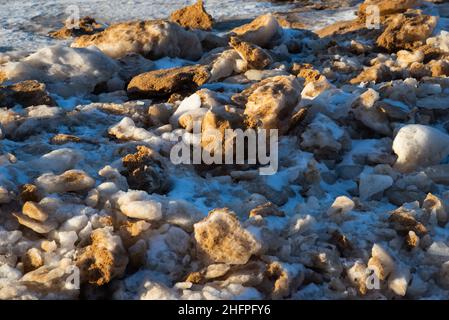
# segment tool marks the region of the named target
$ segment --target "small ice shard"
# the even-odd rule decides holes
[[[389,254],[383,247],[378,244],[374,244],[372,248],[371,258],[368,262],[368,267],[373,270],[375,275],[381,280],[385,280],[395,269],[395,262]]]
[[[42,222],[36,221],[26,216],[19,213],[14,213],[13,215],[15,216],[20,224],[23,225],[40,234],[44,234],[48,233],[53,230],[57,227],[57,223],[56,222],[52,220],[48,220],[44,222]]]
[[[194,234],[198,250],[204,257],[207,261],[211,261],[216,263],[239,264],[243,264],[247,263],[251,256],[259,252],[261,248],[261,244],[256,240],[252,234],[243,228],[234,213],[226,209],[215,209],[210,212],[208,217],[194,225]]]
[[[407,292],[408,284],[410,280],[411,277],[409,268],[404,266],[395,269],[390,276],[388,281],[388,285],[389,289],[393,291],[396,294],[400,296],[405,296]]]
[[[31,201],[28,201],[23,205],[22,210],[23,214],[31,218],[41,222],[46,221],[48,217],[48,215],[40,205],[36,203]]]
[[[174,113],[173,112],[172,119],[172,123],[174,122],[176,123],[182,115],[186,113],[191,112],[201,107],[201,99],[199,95],[195,93],[195,94],[192,95],[184,99]]]
[[[42,175],[36,179],[36,184],[39,188],[47,193],[54,193],[77,192],[83,192],[88,190],[92,188],[95,184],[95,180],[88,175],[82,170],[69,170],[60,175],[55,175],[50,173]]]

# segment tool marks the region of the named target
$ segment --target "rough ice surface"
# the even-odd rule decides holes
[[[1,0],[0,78],[8,80],[0,86],[0,299],[76,299],[80,297],[126,299],[446,299],[449,286],[449,118],[446,111],[449,94],[448,30],[447,5],[426,3],[409,17],[421,17],[424,12],[442,17],[427,38],[413,43],[398,43],[401,47],[377,53],[378,38],[353,21],[346,25],[339,22],[355,18],[358,1],[348,1],[349,7],[330,5],[319,11],[289,3],[275,5],[264,1],[208,0],[204,8],[218,21],[212,33],[189,30],[202,40],[203,57],[197,61],[168,57],[153,60],[133,54],[113,58],[93,47],[73,49],[68,41],[49,38],[46,33],[62,26],[67,6],[79,3],[82,15],[90,15],[107,24],[129,20],[160,18],[192,1],[49,1],[26,0],[19,3]],[[230,128],[279,128],[277,173],[268,176],[258,175],[262,163],[237,165],[174,164],[169,157],[174,143],[181,141],[185,151],[208,142],[192,134],[192,118],[201,121],[201,129],[213,128],[221,132]],[[206,74],[175,74],[157,82],[170,90],[136,98],[128,96],[126,82],[141,73],[196,65],[206,65]],[[239,55],[223,38],[234,26],[245,36],[247,53]],[[248,59],[256,59],[262,49],[274,59],[262,70],[249,69]],[[92,289],[66,287],[73,268],[80,268],[81,282]],[[318,37],[326,25],[343,34]],[[52,98],[53,105],[34,105],[35,98]],[[30,94],[30,83],[22,80],[36,80],[44,84]],[[266,16],[249,25],[253,17],[276,11],[281,17]],[[381,287],[374,289],[368,284],[375,276]],[[407,39],[391,32],[383,38]]]

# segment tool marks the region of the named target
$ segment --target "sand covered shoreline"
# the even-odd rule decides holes
[[[347,1],[339,8],[335,2],[305,10],[299,2],[271,6],[266,3],[252,3],[245,17],[227,22],[215,1],[171,9],[155,19],[126,19],[84,15],[77,30],[59,24],[7,48],[0,55],[0,299],[449,299],[449,3],[408,0],[368,0],[362,3]],[[210,150],[214,140],[206,130],[228,130],[276,130],[278,138],[275,175],[260,175],[261,164],[174,164],[170,154],[180,137],[182,145]],[[367,7],[375,5],[379,12],[378,27],[368,28]],[[194,131],[195,123],[199,123],[201,136]],[[220,140],[219,149],[230,147]]]

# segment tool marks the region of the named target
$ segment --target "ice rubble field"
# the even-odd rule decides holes
[[[58,17],[67,2],[50,0],[41,5],[25,0],[20,6],[3,0],[1,23],[9,40],[17,35],[17,49],[37,50],[31,54],[7,52],[0,56],[1,101],[0,124],[0,299],[403,299],[449,299],[449,142],[447,109],[449,105],[449,60],[448,5],[399,0],[393,12],[382,12],[382,29],[366,31],[361,10],[355,20],[313,32],[292,27],[269,13],[226,33],[184,29],[171,21],[121,24],[108,28],[99,35],[88,35],[64,41],[44,40],[22,28],[20,21],[48,13]],[[202,128],[253,128],[280,129],[278,173],[260,177],[257,166],[225,166],[211,167],[171,164],[169,155],[178,133],[186,144],[205,144],[191,133],[193,119],[202,120]],[[135,1],[131,10],[114,10],[126,1],[96,1],[88,7],[94,15],[110,21],[164,17],[175,8]],[[226,16],[230,7],[243,4],[239,1],[207,1],[206,10],[216,18]],[[245,2],[250,17],[273,9],[265,3]],[[74,270],[79,270],[81,289],[71,284]],[[40,48],[46,41],[59,44]],[[390,1],[377,1],[383,9]],[[343,16],[354,19],[353,10]],[[188,4],[180,0],[175,6]]]
[[[28,0],[19,2],[8,0],[0,0],[0,8],[2,13],[0,17],[0,52],[6,49],[34,50],[55,43],[55,41],[45,35],[52,29],[56,28],[67,15],[70,6],[79,6],[80,14],[84,16],[100,17],[102,21],[108,23],[131,20],[141,20],[166,18],[168,13],[191,3],[187,0],[172,0],[168,1],[162,0],[100,0],[96,1],[86,0]],[[231,0],[212,0],[205,3],[207,11],[218,19],[222,18],[243,17],[253,17],[259,14],[269,12],[272,8],[271,3],[251,0],[247,1]],[[279,9],[286,9],[292,6],[288,4],[279,6]],[[235,8],[239,9],[236,15]]]
[[[40,48],[58,43],[54,39],[47,37],[47,33],[60,25],[70,11],[70,6],[78,6],[81,16],[87,16],[98,17],[100,22],[109,23],[131,20],[138,20],[166,18],[167,13],[187,5],[192,1],[185,0],[172,0],[168,1],[162,0],[99,0],[95,1],[85,0],[28,0],[19,2],[8,0],[0,0],[0,8],[2,13],[0,17],[0,52],[15,50],[35,51]],[[251,18],[272,11],[274,6],[269,2],[249,0],[210,0],[205,3],[206,10],[217,20]],[[303,20],[308,21],[315,28],[323,27],[327,24],[334,21],[349,19],[354,16],[353,11],[345,9],[325,10],[303,13]],[[294,6],[287,2],[274,5],[277,11],[287,11]]]

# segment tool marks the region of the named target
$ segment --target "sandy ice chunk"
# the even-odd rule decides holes
[[[210,72],[212,76],[209,78],[209,82],[212,82],[231,76],[235,70],[236,71],[241,68],[237,65],[237,61],[240,60],[240,55],[234,50],[226,50],[213,62],[212,67]]]
[[[104,204],[113,194],[117,193],[120,189],[114,182],[104,182],[95,188],[91,190],[90,191],[86,199],[86,204],[92,207],[96,207],[99,204]],[[126,189],[128,188],[124,188],[122,189]]]
[[[49,232],[53,230],[57,227],[57,223],[53,220],[48,220],[44,222],[39,222],[19,213],[14,213],[13,215],[15,216],[20,224],[38,233],[43,234],[49,233]]]
[[[202,55],[202,47],[199,39],[195,32],[187,31],[176,23],[160,20],[150,20],[146,21],[135,21],[113,24],[102,32],[92,35],[85,35],[78,38],[72,43],[71,47],[87,47],[93,45],[97,47],[110,57],[119,58],[133,52],[138,53],[147,58],[175,57],[179,57],[192,60],[197,60]]]
[[[258,81],[266,79],[271,77],[285,75],[289,75],[286,71],[282,70],[275,69],[269,70],[262,70],[250,69],[244,73],[244,76],[249,80],[254,81]]]
[[[39,204],[32,201],[28,201],[23,205],[22,209],[22,213],[35,220],[40,221],[42,222],[47,220],[48,219],[48,215]]]
[[[355,261],[355,262],[351,267],[346,270],[349,281],[350,280],[351,284],[357,287],[360,293],[365,294],[367,290],[366,286],[367,282],[367,269],[365,264],[360,261]]]
[[[351,199],[346,196],[340,196],[335,199],[335,200],[327,212],[327,215],[332,216],[339,214],[343,215],[350,211],[354,208],[355,204]]]
[[[69,250],[73,249],[75,245],[75,243],[78,239],[77,233],[74,231],[60,231],[62,232],[58,232],[59,244],[60,242],[61,248],[63,248]]]
[[[135,201],[146,200],[150,200],[150,196],[145,191],[135,190],[130,190],[126,192],[122,191],[117,192],[113,197],[117,200],[116,201],[119,206],[128,202]]]
[[[301,91],[301,95],[303,99],[313,99],[317,97],[322,93],[329,89],[333,89],[333,85],[324,77],[323,77],[319,79],[320,80],[310,82],[304,86],[303,90]]]
[[[386,175],[372,174],[363,174],[360,176],[359,189],[359,195],[362,200],[368,200],[372,196],[383,191],[393,185],[393,180],[390,176]]]
[[[184,254],[188,252],[191,243],[191,239],[189,234],[180,228],[176,227],[170,227],[170,228],[167,232],[165,237],[165,241],[168,247],[173,251],[178,254]]]
[[[8,80],[17,81],[32,79],[45,83],[49,91],[60,95],[64,97],[86,94],[92,92],[97,84],[109,80],[119,69],[117,62],[103,54],[101,51],[93,47],[87,48],[71,48],[61,45],[57,45],[38,50],[37,52],[17,62],[9,62],[5,64],[4,71]]]
[[[449,107],[449,97],[446,95],[434,96],[436,95],[432,95],[430,96],[424,97],[417,100],[416,105],[418,108],[434,110],[447,110]]]
[[[6,248],[8,245],[12,245],[16,243],[22,236],[22,232],[20,231],[6,231],[0,230],[0,248]]]
[[[428,193],[422,204],[422,208],[430,214],[430,216],[435,217],[439,224],[443,226],[447,223],[449,219],[447,210],[445,205],[441,199],[431,193]]]
[[[399,171],[406,172],[415,170],[421,167],[425,167],[438,164],[447,156],[449,155],[449,135],[446,134],[434,128],[428,126],[415,124],[405,126],[400,129],[395,138],[392,146],[393,150],[398,156],[395,166]]]
[[[104,178],[108,181],[113,182],[118,188],[122,190],[127,190],[128,188],[127,178],[120,174],[119,170],[108,165],[98,171],[99,175]],[[99,185],[98,188],[100,188],[100,187]],[[102,191],[99,189],[100,192]]]
[[[122,213],[129,217],[133,218],[149,220],[159,220],[162,216],[162,207],[161,203],[152,200],[150,196],[144,191],[139,191],[131,190],[127,192],[120,191],[113,196],[116,200],[117,205]]]
[[[396,265],[394,260],[384,248],[378,244],[374,244],[372,248],[371,257],[368,263],[368,267],[373,270],[377,277],[381,280],[385,280],[391,272],[395,270]]]
[[[84,243],[88,241],[93,230],[92,223],[89,221],[85,227],[79,231],[78,236],[80,240],[80,242]]]
[[[91,244],[78,252],[76,263],[80,270],[81,281],[86,282],[95,283],[100,286],[110,282],[113,278],[123,276],[124,273],[129,260],[121,238],[113,232],[113,227],[108,226],[94,230],[91,235]]]
[[[2,186],[0,186],[0,204],[7,203],[11,201],[12,199],[10,192],[4,187]]]
[[[309,215],[307,215],[303,216],[298,214],[293,217],[292,216],[292,220],[290,228],[290,233],[292,234],[297,233],[299,234],[304,233],[309,230],[315,225],[317,221],[316,220],[313,216]]]
[[[46,118],[55,117],[63,114],[63,110],[59,107],[55,107],[44,105],[40,105],[38,106],[31,106],[25,109],[25,114],[27,117],[34,118]]]
[[[399,65],[403,68],[407,67],[414,62],[418,62],[421,63],[424,59],[424,55],[423,51],[419,50],[417,50],[413,52],[405,50],[401,50],[397,52],[397,61]]]
[[[388,285],[389,289],[393,291],[396,294],[401,296],[405,296],[407,291],[408,285],[409,282],[411,277],[409,268],[404,266],[397,268],[392,272],[392,273],[389,278]]]
[[[237,35],[241,40],[255,44],[262,47],[266,47],[271,45],[273,40],[274,41],[282,38],[283,30],[280,26],[275,16],[271,14],[266,14],[256,18],[251,22],[247,24],[237,27],[230,32]]]
[[[62,148],[50,152],[44,155],[39,159],[33,163],[33,167],[41,170],[42,171],[51,171],[57,173],[63,172],[70,169],[74,168],[78,162],[82,159],[82,155],[78,151],[68,148]]]
[[[441,257],[441,259],[448,260],[449,262],[449,246],[448,246],[443,242],[439,241],[437,242],[433,242],[429,247],[427,251],[428,254],[434,256]]]
[[[43,105],[25,108],[25,112],[21,115],[26,119],[18,126],[13,135],[17,137],[27,137],[31,135],[36,132],[45,131],[51,130],[57,126],[61,118],[64,113],[62,109],[58,107],[51,107]]]
[[[172,200],[168,201],[167,206],[165,214],[165,218],[168,223],[173,224],[179,226],[185,230],[189,231],[193,231],[193,225],[204,217],[202,212],[197,208],[191,202],[181,199],[177,200]]]
[[[158,220],[162,217],[162,213],[161,204],[157,202],[151,201],[133,201],[120,205],[120,209],[122,213],[129,217],[138,219],[153,220]]]
[[[191,112],[201,107],[201,97],[197,94],[196,93],[184,99],[176,110],[173,114],[171,119],[171,123],[177,124],[178,121],[181,116],[186,113]]]
[[[16,112],[10,109],[2,108],[0,108],[0,125],[2,129],[3,135],[14,135],[17,128],[22,118],[23,117]]]
[[[346,132],[328,117],[323,114],[318,113],[312,122],[307,128],[302,135],[303,142],[302,140],[301,146],[307,148],[319,148],[321,149],[326,148],[338,152],[342,147],[342,140]]]
[[[144,300],[167,300],[178,299],[178,298],[174,292],[170,289],[163,285],[156,282],[147,281],[144,285],[146,291],[141,294],[139,298],[139,299]]]
[[[419,83],[419,84],[416,90],[416,94],[418,98],[423,97],[425,97],[429,95],[438,95],[442,93],[442,88],[440,84],[438,83],[429,83],[423,82],[425,83]]]
[[[449,288],[449,260],[441,265],[439,273],[440,282],[447,288]]]
[[[207,279],[212,279],[220,277],[224,275],[230,270],[230,266],[226,264],[210,264],[206,269],[204,276]]]
[[[73,231],[78,232],[86,226],[89,220],[87,216],[85,215],[80,215],[71,218],[65,221],[59,229],[61,231]]]
[[[21,276],[22,278],[22,273],[18,270],[12,267],[7,264],[4,264],[0,266],[0,279],[16,280],[20,279]]]
[[[195,125],[197,124],[198,126],[202,124],[203,119],[209,110],[206,108],[199,108],[183,113],[179,118],[178,123],[180,127],[184,128],[187,132],[188,133],[192,132]],[[173,124],[176,125],[176,123]]]
[[[449,52],[449,32],[444,30],[443,30],[435,37],[427,38],[426,43],[429,45],[440,49],[445,52]]]
[[[425,281],[416,273],[412,274],[412,279],[410,283],[410,286],[408,286],[407,293],[411,298],[416,298],[420,297],[425,294],[428,289],[429,285],[426,281]]]
[[[198,250],[205,260],[217,263],[239,264],[243,264],[247,263],[251,256],[258,253],[261,249],[261,245],[253,235],[242,227],[235,214],[226,208],[221,209],[216,209],[210,212],[207,218],[194,225],[194,234]]]
[[[382,112],[377,108],[376,103],[380,98],[380,96],[378,92],[370,88],[359,96],[352,104],[352,112],[354,113],[354,117],[368,127],[375,131],[385,135],[390,135],[391,131],[388,118],[384,112]]]

